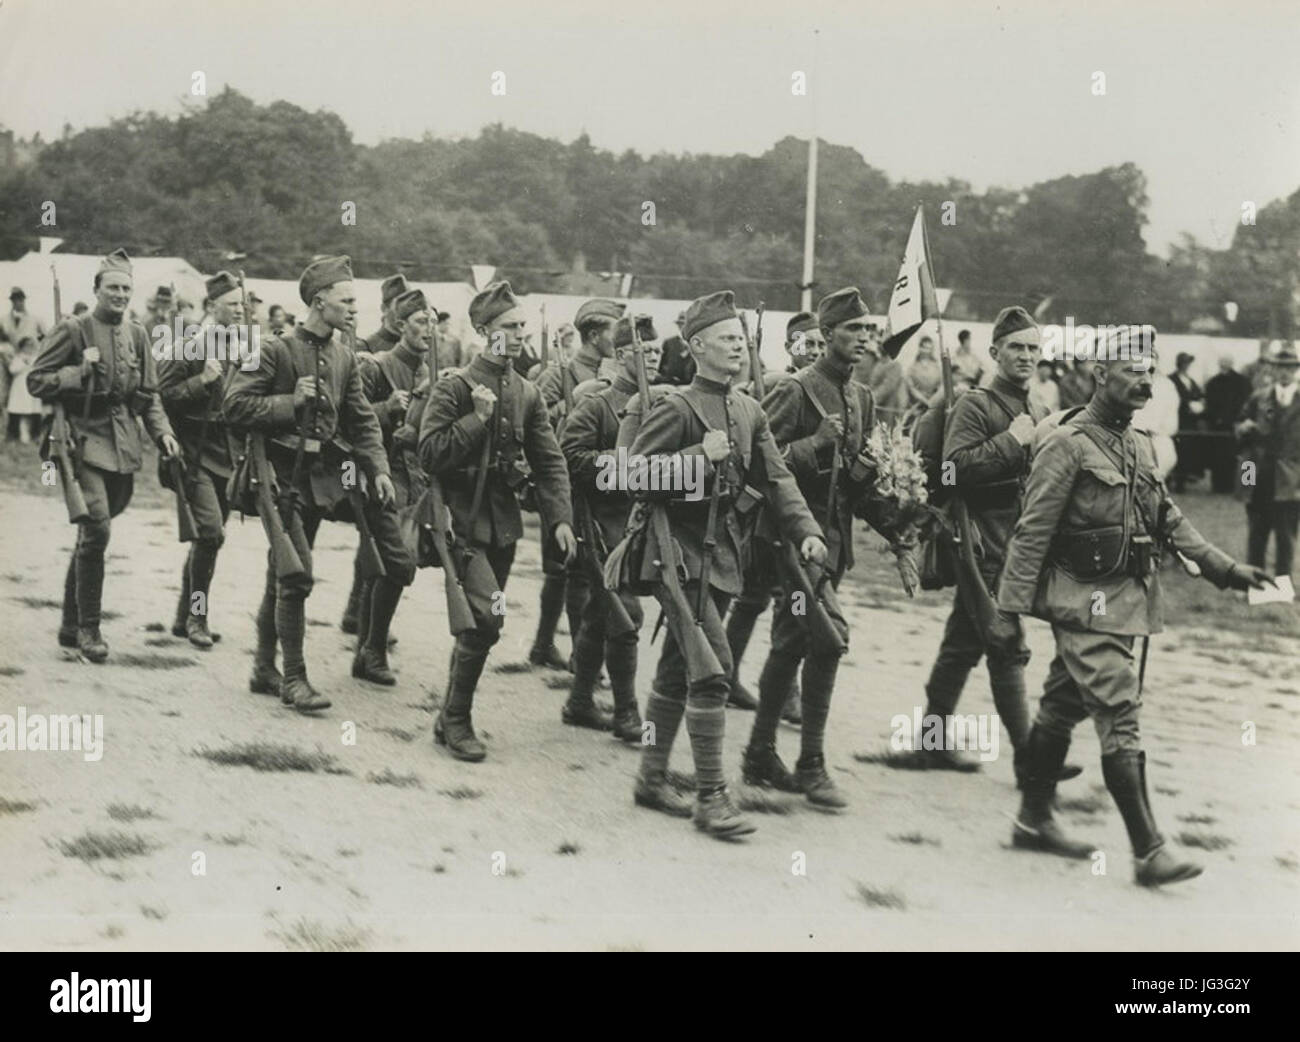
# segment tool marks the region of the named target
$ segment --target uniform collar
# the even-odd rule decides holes
[[[990,385],[992,389],[1022,401],[1026,401],[1028,394],[1028,388],[1022,387],[1016,383],[1006,378],[999,372],[993,379]]]
[[[125,313],[114,315],[107,314],[101,307],[97,306],[93,311],[93,316],[95,320],[103,324],[113,326],[121,325],[125,317]]]
[[[1113,411],[1103,404],[1100,396],[1095,395],[1084,409],[1084,414],[1091,420],[1104,428],[1120,435],[1131,425],[1131,414],[1121,415]]]
[[[418,369],[423,360],[423,356],[411,349],[403,342],[399,341],[396,346],[392,349],[391,354],[410,369],[413,371]]]
[[[574,362],[580,363],[590,369],[594,372],[598,372],[602,357],[598,351],[586,344],[582,344],[574,356]]]
[[[303,325],[299,325],[295,327],[295,335],[302,340],[309,346],[324,346],[330,343],[333,338],[333,329],[327,336],[323,337],[310,331]]]
[[[838,385],[846,384],[851,378],[852,372],[851,366],[841,366],[828,355],[823,355],[812,364],[811,368],[818,373]]]
[[[506,357],[504,365],[499,365],[489,360],[487,354],[479,354],[472,360],[467,368],[471,371],[473,376],[481,382],[490,380],[492,381],[505,380],[513,369],[513,361]]]
[[[707,394],[726,397],[730,387],[729,382],[719,382],[704,377],[696,373],[689,387]]]
[[[637,382],[627,377],[625,373],[619,372],[615,377],[612,386],[623,393],[632,394],[638,393],[639,389]]]

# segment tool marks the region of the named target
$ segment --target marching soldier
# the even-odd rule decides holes
[[[470,321],[488,347],[455,376],[434,382],[420,422],[419,454],[424,469],[440,479],[464,564],[461,577],[477,626],[455,639],[446,700],[435,723],[434,738],[459,760],[482,761],[487,751],[474,732],[471,716],[474,694],[491,647],[498,641],[503,621],[500,602],[523,528],[516,489],[523,477],[521,455],[536,478],[542,516],[550,526],[543,534],[543,553],[553,541],[567,567],[577,549],[572,524],[568,473],[539,389],[516,373],[512,363],[523,350],[525,318],[508,282],[495,282],[470,302]]]
[[[575,517],[579,519],[579,537],[586,546],[586,559],[597,594],[588,598],[574,642],[574,680],[561,716],[565,723],[601,730],[613,729],[616,737],[633,744],[641,740],[641,720],[636,700],[636,679],[638,636],[643,617],[638,598],[626,591],[607,591],[609,597],[618,597],[634,629],[616,635],[610,634],[611,614],[599,573],[607,553],[622,537],[631,504],[626,490],[604,488],[600,481],[601,457],[614,458],[621,420],[628,402],[637,392],[637,359],[630,316],[619,319],[612,338],[616,355],[622,366],[613,379],[579,399],[562,427],[559,441],[570,471]],[[648,318],[637,318],[642,356],[648,379],[653,380],[661,357],[656,333]],[[593,695],[603,663],[608,670],[614,701],[613,721],[595,705]]]
[[[133,491],[133,476],[143,463],[139,419],[164,456],[173,457],[180,451],[158,394],[154,359],[145,328],[126,318],[133,287],[131,262],[125,250],[118,249],[103,259],[93,281],[96,303],[94,310],[62,322],[52,331],[26,375],[29,392],[44,402],[57,404],[65,411],[74,440],[84,441],[76,476],[89,516],[78,523],[77,541],[66,573],[59,646],[74,647],[90,662],[103,663],[110,651],[100,631],[105,552],[110,538],[111,520],[128,507]]]
[[[592,299],[580,306],[573,322],[582,341],[575,357],[558,359],[558,364],[542,368],[534,381],[541,392],[554,428],[559,432],[567,407],[564,391],[566,381],[571,392],[580,385],[602,375],[602,364],[613,358],[613,328],[625,310],[624,305],[606,299]],[[550,555],[543,555],[544,578],[540,599],[538,628],[529,655],[529,663],[561,670],[572,667],[572,659],[567,663],[554,644],[555,631],[562,611],[567,614],[572,638],[576,640],[583,609],[588,599],[590,588],[586,575],[577,567],[565,569]]]
[[[670,490],[645,491],[610,566],[634,592],[648,584],[660,601],[668,627],[645,717],[654,727],[654,742],[645,746],[634,794],[636,803],[676,816],[691,816],[691,805],[670,786],[666,775],[672,744],[684,713],[694,759],[698,792],[693,815],[697,829],[726,840],[754,832],[754,825],[733,806],[724,781],[722,749],[731,660],[721,617],[727,602],[741,590],[739,500],[747,486],[766,495],[775,526],[799,547],[802,557],[824,563],[827,550],[820,530],[783,460],[758,402],[732,391],[729,384],[741,371],[747,345],[731,291],[715,293],[692,302],[685,315],[682,331],[698,370],[689,387],[667,393],[647,412],[631,445],[631,456],[657,457],[659,465],[698,468],[706,498],[697,502]]]
[[[758,619],[770,601],[776,609],[783,594],[768,560],[762,555],[749,553],[742,593],[732,603],[726,626],[728,642],[732,653],[733,671],[729,706],[751,711],[757,709],[758,701],[739,680],[740,665]],[[825,352],[826,342],[815,317],[811,312],[798,312],[787,322],[785,348],[791,360],[786,370],[776,378],[778,382],[815,362]],[[788,698],[781,717],[795,724],[801,723],[799,686],[797,678],[792,684]]]
[[[302,567],[294,574],[278,573],[273,553],[268,555],[267,580],[258,621],[258,644],[250,687],[256,693],[280,693],[282,702],[306,713],[328,708],[330,701],[309,683],[304,653],[305,602],[313,586],[311,552],[320,523],[347,497],[357,526],[370,531],[386,577],[376,585],[372,601],[368,650],[386,648],[388,628],[402,588],[411,583],[416,569],[413,554],[402,542],[394,503],[396,494],[378,420],[364,393],[355,355],[336,332],[347,332],[355,322],[356,302],[349,257],[324,257],[307,266],[299,281],[299,294],[309,313],[291,332],[262,344],[260,368],[234,374],[225,396],[225,412],[230,423],[249,429],[253,439],[261,438],[273,482],[281,493],[279,518],[262,518],[270,535],[281,520]],[[369,481],[378,503],[356,486],[354,475],[358,465]],[[274,660],[277,637],[283,654],[284,678],[275,671]]]
[[[357,350],[374,354],[394,348],[402,338],[401,330],[397,328],[397,320],[392,308],[397,298],[409,290],[404,276],[400,273],[389,276],[381,284],[381,327],[360,341],[350,338]],[[363,594],[366,583],[359,570],[360,556],[359,550],[353,577],[353,582],[339,628],[346,634],[358,634],[360,627],[364,600]]]
[[[1131,427],[1132,414],[1152,397],[1154,330],[1147,326],[1139,334],[1124,328],[1111,336],[1101,359],[1090,364],[1096,388],[1088,405],[1062,415],[1059,427],[1044,431],[1029,474],[1022,511],[1007,547],[998,593],[998,614],[993,641],[1009,652],[1021,642],[1019,615],[1030,614],[1050,622],[1057,643],[1038,713],[1029,738],[1021,807],[1011,835],[1015,847],[1086,859],[1094,847],[1067,837],[1052,816],[1052,802],[1074,725],[1091,716],[1101,742],[1103,779],[1125,822],[1135,856],[1135,881],[1147,887],[1199,876],[1202,866],[1181,861],[1166,847],[1150,808],[1139,723],[1143,669],[1135,660],[1134,644],[1164,627],[1159,558],[1163,547],[1193,562],[1220,588],[1260,588],[1272,578],[1262,569],[1238,563],[1203,538],[1174,504],[1161,477],[1150,435]]]
[[[826,572],[834,590],[853,563],[852,522],[859,515],[891,542],[907,586],[914,540],[911,528],[899,513],[895,501],[876,493],[872,475],[854,474],[852,469],[877,421],[871,390],[852,379],[852,368],[865,352],[871,336],[867,307],[856,287],[846,287],[821,299],[817,317],[827,347],[819,360],[774,387],[762,403],[774,438],[814,518],[827,534]],[[815,805],[837,809],[847,805],[825,769],[824,736],[836,674],[846,644],[830,645],[830,633],[812,630],[809,614],[794,612],[788,574],[786,594],[774,610],[772,647],[759,680],[759,706],[742,765],[745,782],[803,794]],[[775,749],[777,723],[802,664],[801,753],[793,776],[785,768]],[[826,608],[840,637],[848,631],[829,602]],[[756,538],[762,539],[766,526],[761,524]]]
[[[209,630],[210,588],[230,508],[226,492],[235,459],[222,409],[224,391],[240,362],[238,340],[226,338],[224,360],[205,349],[197,358],[180,357],[188,352],[170,351],[158,364],[159,394],[184,452],[185,465],[183,481],[197,531],[183,568],[181,592],[171,633],[202,649],[210,648],[217,638]],[[221,271],[205,282],[214,326],[239,329],[244,323],[243,299],[239,283],[230,272]],[[199,335],[199,342],[206,344],[206,325]]]
[[[974,387],[957,399],[947,423],[942,459],[952,465],[955,492],[966,504],[985,582],[995,594],[1006,545],[1020,512],[1020,495],[1029,463],[1029,447],[1037,423],[1045,417],[1043,407],[1028,395],[1040,352],[1040,329],[1023,307],[1005,307],[996,318],[990,353],[997,369],[989,387]],[[961,590],[957,591],[926,689],[926,715],[946,719],[954,713],[968,674],[985,654],[983,639]],[[990,651],[986,664],[995,707],[1015,751],[1017,778],[1022,773],[1031,722],[1023,672],[1030,656],[1027,646],[1019,645],[1010,656]],[[970,772],[979,770],[979,762],[948,748],[946,742],[938,749],[917,749],[914,761],[929,768]],[[1061,779],[1078,775],[1079,769],[1070,766]]]
[[[357,357],[363,389],[376,414],[382,433],[396,492],[395,506],[399,511],[418,498],[424,483],[417,467],[414,476],[407,462],[405,446],[397,443],[395,432],[403,423],[415,389],[428,378],[427,358],[433,342],[433,314],[421,290],[406,291],[393,301],[391,309],[394,321],[401,338],[393,349],[376,354],[358,353]],[[400,599],[401,589],[382,577],[368,579],[363,586],[358,607],[358,637],[352,676],[386,686],[393,686],[397,679],[387,664],[387,631],[384,646],[376,647],[371,639],[373,603]],[[363,573],[359,550],[353,576]]]

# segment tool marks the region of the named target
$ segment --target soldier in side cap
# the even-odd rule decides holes
[[[134,472],[142,465],[140,422],[165,456],[175,456],[180,450],[157,392],[155,363],[145,328],[125,318],[132,292],[132,268],[126,251],[119,248],[102,260],[93,283],[96,305],[93,311],[61,322],[51,333],[26,375],[29,392],[46,403],[61,402],[75,439],[85,439],[77,479],[91,516],[78,524],[77,542],[67,571],[58,641],[62,647],[76,647],[89,662],[101,663],[110,651],[100,632],[105,553],[109,541],[111,520],[124,510],[132,497]]]
[[[871,477],[854,476],[853,467],[877,421],[871,390],[852,379],[852,368],[866,350],[871,334],[867,307],[856,287],[847,287],[824,297],[818,304],[818,322],[827,347],[819,360],[774,387],[762,402],[774,437],[805,501],[827,536],[828,554],[825,564],[832,588],[837,588],[845,572],[854,565],[852,519],[861,517],[890,542],[906,576],[916,537],[894,500],[878,493]],[[804,612],[798,610],[790,589],[773,612],[772,647],[759,680],[759,706],[742,765],[746,782],[804,794],[815,805],[836,809],[847,805],[825,769],[824,735],[842,647],[821,645]],[[792,775],[784,766],[775,748],[777,725],[801,666],[801,753]],[[766,516],[760,522],[756,536],[761,547],[769,531]],[[842,460],[838,469],[833,464],[837,452]]]
[[[741,522],[737,501],[753,502],[756,493],[766,495],[775,528],[798,546],[804,558],[824,562],[827,553],[822,533],[781,456],[760,405],[729,386],[741,371],[747,345],[731,291],[699,298],[687,309],[682,330],[698,369],[689,388],[672,389],[644,413],[630,445],[631,456],[655,457],[702,477],[702,500],[688,500],[683,489],[641,491],[624,542],[615,550],[610,567],[633,592],[648,586],[661,601],[668,630],[646,709],[646,719],[654,725],[654,743],[644,746],[634,797],[638,804],[679,816],[691,816],[691,805],[673,790],[665,777],[672,744],[684,714],[693,752],[698,792],[694,812],[695,826],[717,838],[730,839],[751,833],[755,828],[733,805],[724,783],[722,745],[732,660],[721,618],[729,599],[741,592]],[[663,510],[684,566],[686,600],[699,618],[684,614],[662,586],[658,561],[675,561],[675,548],[658,544],[649,511]],[[700,625],[723,672],[705,676],[700,665],[689,665],[683,649],[694,626]],[[714,483],[719,481],[716,526],[707,532]],[[710,555],[706,596],[699,597],[710,540],[717,541]],[[641,404],[635,399],[628,404],[629,420]]]
[[[237,279],[225,270],[206,280],[206,296],[212,304],[213,326],[225,330],[219,340],[209,335],[208,326],[198,334],[196,343],[180,351],[167,351],[158,362],[159,394],[184,452],[184,489],[196,522],[197,536],[187,554],[172,633],[201,649],[210,648],[218,637],[209,630],[210,589],[230,507],[226,492],[237,451],[232,448],[231,432],[222,412],[224,393],[240,362],[241,337],[246,329],[242,295]]]
[[[675,323],[679,330],[679,334],[665,339],[663,346],[663,355],[659,372],[655,383],[682,386],[690,385],[695,373],[695,362],[684,339],[680,334],[685,319],[685,311],[677,316]]]
[[[1151,812],[1139,724],[1142,678],[1135,654],[1135,641],[1163,628],[1160,564],[1162,550],[1177,552],[1199,565],[1203,575],[1221,588],[1261,588],[1272,577],[1262,569],[1238,563],[1203,538],[1177,508],[1163,482],[1150,435],[1131,426],[1132,415],[1151,398],[1156,356],[1150,343],[1134,357],[1127,336],[1120,336],[1090,365],[1096,389],[1088,405],[1045,420],[1025,488],[1023,508],[1007,547],[998,590],[998,617],[992,642],[1012,652],[1021,642],[1019,616],[1028,613],[1051,623],[1057,645],[1025,756],[1022,806],[1012,830],[1014,847],[1088,859],[1094,845],[1068,838],[1052,816],[1052,802],[1074,726],[1090,716],[1100,737],[1103,779],[1125,822],[1135,856],[1135,881],[1147,887],[1199,876],[1202,866],[1180,861],[1166,846]]]
[[[1023,306],[1004,307],[995,320],[989,353],[997,369],[989,387],[972,387],[957,400],[946,423],[942,460],[951,465],[953,494],[963,498],[970,518],[981,573],[989,590],[995,593],[1006,547],[1020,513],[1020,497],[1029,467],[1030,446],[1037,423],[1046,417],[1045,408],[1028,394],[1041,350],[1040,329]],[[1008,654],[986,648],[968,601],[972,591],[958,589],[926,688],[926,717],[946,720],[954,714],[969,673],[985,655],[995,708],[1012,744],[1018,781],[1023,774],[1029,741],[1030,717],[1024,674],[1030,651],[1021,643]],[[939,748],[918,748],[910,765],[967,772],[979,771],[979,762],[952,749],[945,740]],[[1061,780],[1078,775],[1078,767],[1063,767]]]
[[[381,284],[381,327],[358,343],[359,348],[374,353],[393,349],[401,338],[401,334],[397,327],[393,306],[398,297],[407,292],[409,288],[405,276],[399,273],[385,278]]]
[[[571,393],[579,386],[602,375],[602,366],[607,367],[614,354],[613,335],[615,324],[623,315],[626,306],[611,300],[597,298],[584,302],[578,309],[573,322],[581,341],[576,357],[556,357],[555,363],[538,372],[535,382],[542,394],[555,430],[560,430],[567,409],[564,392],[566,381]],[[587,576],[576,563],[566,571],[552,556],[543,560],[544,579],[540,597],[538,626],[529,655],[530,664],[557,669],[572,668],[572,659],[567,661],[554,645],[554,638],[561,612],[567,613],[571,637],[576,638],[583,610],[590,592]]]
[[[395,505],[399,511],[418,499],[426,484],[418,465],[412,466],[416,434],[405,421],[415,389],[429,377],[427,359],[434,340],[433,313],[420,289],[405,292],[394,301],[392,311],[401,338],[393,349],[373,354],[358,352],[357,357],[363,388],[379,420],[396,492]],[[358,636],[352,672],[355,677],[390,687],[397,681],[387,662],[388,632],[385,626],[382,633],[372,626],[372,604],[400,598],[402,590],[381,577],[367,579],[359,595]],[[360,577],[360,552],[353,576]]]
[[[319,524],[348,498],[349,486],[361,470],[370,485],[361,491],[363,511],[385,569],[384,597],[374,596],[371,607],[371,648],[378,633],[385,648],[387,631],[402,588],[411,583],[416,569],[414,557],[401,538],[395,506],[396,493],[378,419],[364,392],[356,356],[341,338],[355,323],[356,299],[349,257],[325,257],[307,266],[299,281],[300,298],[310,311],[293,330],[263,343],[260,367],[233,375],[224,399],[227,419],[262,438],[275,480],[283,493],[281,515],[305,571],[278,580],[270,556],[262,604],[257,617],[258,644],[250,687],[254,693],[279,694],[283,703],[305,713],[327,708],[331,702],[309,683],[304,652],[305,601],[313,586],[311,552]],[[277,638],[283,654],[284,677],[276,671],[274,661]]]
[[[633,339],[632,316],[620,318],[614,332],[614,347],[620,367],[611,380],[577,399],[558,436],[571,476],[575,516],[589,523],[578,534],[590,553],[586,561],[603,563],[608,551],[621,540],[631,505],[627,492],[601,483],[602,457],[613,459],[617,447],[620,424],[628,402],[637,392],[637,354]],[[627,590],[608,593],[619,598],[637,630],[616,636],[608,635],[609,609],[605,594],[590,595],[574,638],[574,680],[561,716],[565,723],[601,730],[612,729],[619,739],[634,744],[642,739],[641,723],[636,698],[637,641],[643,616],[638,599]],[[657,374],[660,352],[658,336],[648,315],[635,319],[648,380]],[[614,701],[613,720],[594,705],[593,693],[603,664],[608,670]],[[599,592],[603,578],[587,575]]]
[[[422,466],[440,479],[462,556],[462,580],[477,626],[456,638],[445,702],[435,724],[434,736],[456,758],[469,761],[484,760],[487,751],[473,730],[471,715],[475,690],[490,650],[499,638],[504,616],[494,609],[501,597],[523,529],[517,489],[523,477],[520,464],[524,458],[536,479],[541,517],[544,521],[543,552],[553,543],[566,566],[577,552],[572,523],[568,472],[539,389],[516,373],[513,363],[523,349],[525,317],[507,281],[492,283],[470,302],[470,319],[477,333],[487,341],[485,350],[454,376],[433,383],[421,420],[418,447]]]

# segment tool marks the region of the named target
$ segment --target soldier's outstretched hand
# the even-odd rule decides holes
[[[574,560],[577,550],[576,538],[572,527],[566,522],[560,522],[555,528],[555,540],[557,545],[564,554],[564,562],[567,566]]]
[[[820,537],[814,536],[806,537],[801,546],[801,555],[805,561],[812,561],[822,566],[826,563],[828,552],[826,544]]]
[[[1228,584],[1233,590],[1264,589],[1266,584],[1276,587],[1275,576],[1265,569],[1237,562],[1233,564],[1227,575]]]

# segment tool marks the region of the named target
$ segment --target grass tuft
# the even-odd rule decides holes
[[[477,799],[482,796],[482,791],[477,789],[462,786],[456,788],[439,790],[440,794],[455,800],[468,800]]]
[[[1178,834],[1178,840],[1182,845],[1212,851],[1221,850],[1233,845],[1233,840],[1225,836],[1212,833],[1184,831]]]
[[[856,887],[857,895],[862,902],[869,907],[903,911],[906,907],[906,903],[902,895],[892,888],[880,888],[857,882]]]
[[[292,950],[320,952],[342,952],[363,951],[371,932],[359,927],[349,921],[340,926],[332,928],[315,920],[301,918],[284,930],[272,931],[272,935]]]
[[[338,774],[345,775],[351,773],[348,769],[339,765],[335,757],[320,751],[310,752],[294,747],[280,744],[259,742],[255,743],[238,743],[218,749],[200,748],[194,754],[222,766],[246,766],[263,772],[296,772]]]
[[[373,784],[390,785],[401,788],[407,788],[411,787],[422,788],[422,780],[415,774],[397,774],[387,767],[380,773],[369,772],[366,779]]]
[[[158,817],[151,809],[139,806],[114,803],[107,806],[107,813],[112,820],[122,822],[151,819]]]
[[[143,837],[116,831],[102,832],[87,831],[73,840],[60,840],[59,845],[63,855],[89,862],[103,859],[118,860],[146,854],[152,847]]]

